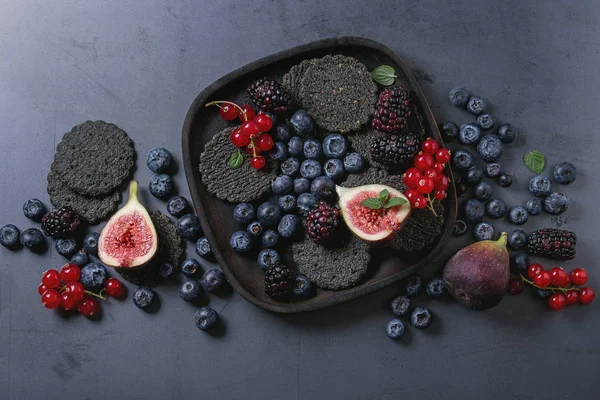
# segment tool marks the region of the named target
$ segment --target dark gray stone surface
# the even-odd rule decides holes
[[[579,234],[578,259],[560,264],[570,269],[581,265],[591,270],[590,284],[599,290],[598,209],[597,151],[599,118],[600,4],[593,1],[562,2],[522,1],[483,2],[385,1],[164,1],[50,2],[3,1],[0,14],[0,156],[2,162],[0,224],[13,223],[23,229],[34,225],[20,211],[25,200],[37,196],[47,204],[46,178],[56,143],[74,124],[103,118],[128,131],[138,151],[136,178],[142,183],[141,200],[164,211],[165,204],[151,197],[145,188],[152,173],[143,165],[146,151],[161,145],[171,150],[180,164],[180,131],[188,106],[200,90],[224,74],[264,55],[313,40],[337,35],[360,35],[382,41],[400,54],[413,67],[438,119],[451,118],[460,124],[472,118],[447,104],[446,93],[454,85],[464,85],[487,99],[497,120],[519,126],[520,136],[500,160],[515,175],[515,183],[508,189],[493,188],[511,205],[526,203],[528,173],[520,158],[530,148],[543,151],[550,167],[564,159],[576,164],[580,172],[575,184],[559,188],[570,195],[574,204],[562,217],[537,216],[524,226],[527,231],[560,223]],[[211,296],[209,301],[225,322],[225,333],[211,336],[194,327],[194,307],[180,300],[174,286],[158,289],[162,305],[156,314],[143,313],[128,300],[103,302],[104,318],[96,323],[81,317],[63,318],[42,308],[36,290],[42,271],[64,262],[53,250],[41,255],[0,249],[0,398],[10,400],[33,399],[187,399],[536,399],[597,398],[600,387],[599,302],[555,313],[527,294],[507,299],[488,312],[473,312],[450,302],[416,301],[431,307],[437,320],[426,332],[410,328],[405,344],[387,339],[384,326],[392,316],[387,302],[401,291],[399,284],[347,304],[307,314],[284,317],[257,309],[235,294],[222,298]],[[423,274],[432,277],[447,257],[468,241],[454,240]],[[188,196],[182,168],[175,179],[179,193]]]

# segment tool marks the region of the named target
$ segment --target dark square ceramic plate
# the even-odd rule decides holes
[[[226,75],[209,86],[198,95],[190,107],[183,126],[182,143],[184,166],[192,199],[203,229],[211,244],[216,258],[233,288],[251,303],[268,310],[284,313],[292,313],[319,309],[350,300],[379,289],[413,273],[431,261],[445,245],[451,234],[456,216],[456,196],[453,184],[449,189],[448,197],[445,201],[445,225],[442,233],[432,245],[424,251],[408,256],[386,251],[377,251],[371,263],[370,272],[360,284],[347,290],[335,291],[317,290],[314,297],[293,302],[277,302],[264,293],[264,273],[258,266],[255,257],[244,257],[229,248],[230,235],[239,229],[232,217],[233,206],[210,195],[202,183],[198,168],[200,155],[205,145],[213,135],[228,126],[227,122],[221,119],[215,108],[205,108],[203,104],[215,100],[230,100],[242,103],[249,102],[244,90],[254,79],[265,76],[279,80],[294,65],[305,59],[317,58],[329,54],[341,54],[357,58],[371,70],[382,64],[394,66],[400,82],[412,89],[428,135],[441,141],[440,134],[428,104],[411,71],[398,55],[378,42],[358,37],[342,37],[313,42],[274,54],[251,63]],[[291,262],[290,250],[282,253],[284,261]]]

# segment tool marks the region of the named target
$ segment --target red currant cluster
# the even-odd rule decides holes
[[[446,198],[447,194],[446,191],[449,186],[450,180],[444,173],[445,165],[451,160],[450,151],[445,148],[440,148],[439,144],[436,140],[429,138],[422,143],[422,151],[417,154],[414,159],[414,166],[408,169],[403,176],[403,181],[408,188],[405,193],[413,208],[422,208],[429,207],[435,215],[433,203],[436,200],[440,201]]]
[[[250,163],[254,169],[261,169],[266,165],[266,161],[261,152],[271,150],[274,145],[274,140],[267,132],[271,130],[273,123],[272,119],[268,114],[262,113],[256,114],[255,110],[248,104],[240,106],[232,102],[224,101],[213,101],[205,105],[206,107],[216,105],[222,118],[228,121],[232,121],[239,118],[242,123],[240,127],[234,129],[231,134],[231,141],[237,148],[245,148],[245,151],[252,156]]]
[[[594,291],[588,287],[582,287],[588,281],[588,274],[586,270],[582,268],[575,268],[570,274],[562,268],[554,267],[549,271],[545,270],[541,264],[531,264],[527,271],[528,279],[522,275],[518,278],[514,278],[509,281],[509,293],[515,295],[522,292],[526,283],[536,288],[545,290],[552,293],[548,298],[548,304],[551,309],[556,310],[560,310],[567,305],[573,305],[578,303],[585,304],[591,303],[595,297]]]
[[[100,306],[96,298],[105,299],[102,295],[103,292],[116,298],[122,298],[125,293],[125,287],[117,278],[110,278],[105,282],[104,289],[97,294],[90,291],[86,290],[81,282],[79,282],[81,275],[81,270],[76,264],[64,264],[60,271],[53,269],[48,270],[43,273],[41,283],[38,288],[42,303],[47,309],[54,309],[60,307],[64,310],[72,310],[77,309],[79,313],[91,318],[98,315],[100,310]]]

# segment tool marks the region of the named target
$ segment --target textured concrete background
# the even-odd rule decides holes
[[[551,166],[566,159],[578,165],[578,181],[563,190],[572,197],[573,207],[558,220],[541,215],[524,226],[527,231],[557,223],[579,234],[578,259],[562,264],[570,269],[580,265],[591,270],[590,284],[600,291],[598,260],[597,160],[600,90],[599,3],[592,1],[563,2],[521,1],[481,2],[473,1],[250,1],[5,1],[0,1],[0,194],[0,225],[14,223],[23,229],[33,225],[20,212],[24,200],[39,196],[47,205],[46,176],[57,141],[74,125],[91,118],[117,123],[131,135],[142,160],[149,149],[165,145],[180,159],[180,131],[187,108],[199,91],[223,74],[270,53],[321,38],[354,34],[381,41],[403,56],[421,77],[421,83],[437,118],[466,122],[469,116],[448,105],[445,95],[452,86],[463,85],[488,99],[498,120],[518,126],[522,134],[500,161],[517,176],[511,189],[495,189],[510,205],[523,204],[528,197],[525,185],[531,175],[522,164],[521,157],[529,149],[541,149]],[[434,310],[436,321],[426,332],[411,330],[406,343],[396,343],[385,337],[389,300],[401,291],[399,284],[347,304],[307,314],[286,317],[262,311],[235,294],[227,298],[211,297],[210,304],[220,313],[227,327],[224,335],[212,337],[199,331],[193,323],[194,308],[179,299],[174,287],[159,288],[162,306],[157,314],[145,314],[128,300],[104,302],[104,320],[94,323],[82,317],[63,319],[41,307],[36,289],[41,271],[64,262],[53,250],[38,256],[25,250],[12,253],[0,247],[0,399],[175,399],[190,398],[213,399],[549,399],[598,397],[600,364],[598,303],[555,313],[527,294],[507,299],[492,311],[476,313],[449,302],[418,301]],[[444,254],[423,273],[432,277],[450,254],[468,242],[452,240]],[[151,173],[139,159],[136,178],[147,183]],[[175,176],[180,194],[188,196],[183,170]],[[143,199],[164,211],[164,205],[144,192]]]

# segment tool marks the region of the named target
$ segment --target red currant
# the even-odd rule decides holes
[[[51,309],[57,308],[60,305],[61,301],[61,297],[59,293],[55,290],[53,289],[49,289],[44,292],[41,297],[42,303],[44,307]]]
[[[550,296],[550,297],[548,301],[549,306],[552,310],[556,310],[557,311],[562,309],[567,303],[567,298],[564,294],[560,293],[555,293]]]
[[[549,272],[544,270],[544,271],[535,276],[534,281],[534,282],[537,286],[541,288],[545,288],[549,286],[552,280],[551,276]]]
[[[579,301],[579,292],[576,290],[569,290],[566,295],[567,301],[567,305],[574,305],[578,303]]]
[[[519,278],[513,278],[509,280],[508,288],[508,292],[512,295],[516,295],[521,293],[524,289],[523,281]]]
[[[570,282],[569,275],[563,268],[554,267],[550,271],[552,282],[553,285],[559,287],[564,287],[568,286]]]
[[[81,272],[80,267],[74,264],[68,263],[61,268],[60,275],[62,281],[67,282],[74,282],[79,281],[81,274]]]
[[[417,189],[413,188],[408,188],[404,193],[404,194],[412,205],[414,200],[415,200],[422,195],[421,194]]]
[[[113,297],[117,298],[121,298],[125,293],[125,287],[122,283],[122,282],[115,278],[109,278],[105,283],[104,287],[106,291],[107,294]]]
[[[47,286],[42,283],[38,286],[38,293],[41,295],[49,289]]]
[[[271,129],[273,124],[271,118],[268,114],[260,113],[254,117],[254,121],[256,122],[259,127],[260,132],[267,132]]]
[[[241,105],[241,109],[244,111],[239,113],[239,117],[242,122],[251,121],[252,121],[256,113],[254,109],[251,105],[247,104]]]
[[[438,177],[438,173],[433,169],[431,169],[424,172],[424,176],[428,177],[435,181]]]
[[[77,307],[79,300],[74,299],[70,294],[71,293],[64,292],[60,297],[60,305],[62,309],[67,310],[71,310]]]
[[[433,167],[432,169],[436,171],[438,174],[438,175],[443,173],[445,168],[444,164],[436,161],[435,163],[434,161]]]
[[[259,135],[260,131],[258,125],[255,121],[251,120],[245,122],[241,125],[240,132],[245,136],[249,138],[253,138]]]
[[[85,296],[81,301],[78,306],[78,312],[83,315],[87,317],[91,318],[98,314],[100,310],[99,302],[94,298],[90,296]]]
[[[422,145],[422,151],[425,153],[433,155],[437,152],[439,148],[439,143],[435,140],[430,138],[426,140],[425,140]]]
[[[250,140],[249,136],[246,136],[242,134],[240,129],[238,128],[237,128],[232,131],[230,138],[232,143],[237,147],[243,147],[247,145],[250,141]]]
[[[61,282],[61,278],[59,272],[56,270],[53,269],[45,271],[42,277],[42,283],[48,287],[46,288],[53,289],[59,286]]]
[[[582,288],[579,294],[579,301],[583,304],[587,304],[591,303],[594,299],[595,298],[595,294],[593,290],[592,289],[588,287],[583,287],[585,288]]]
[[[576,268],[570,273],[570,278],[574,285],[581,286],[583,285],[587,282],[588,278],[588,274],[586,270],[582,268]]]
[[[414,168],[409,168],[405,173],[403,177],[403,180],[404,184],[410,188],[416,188],[417,184],[419,180],[423,175],[422,174],[418,169],[413,167]]]
[[[535,277],[543,271],[543,268],[541,264],[531,264],[528,269],[527,274],[529,278],[533,280]]]
[[[445,175],[439,175],[434,181],[435,187],[436,189],[440,189],[444,190],[448,189],[450,183],[449,178]]]
[[[228,104],[224,104],[220,106],[220,108],[219,112],[222,118],[228,121],[234,120],[234,119],[238,117],[239,113],[239,111],[235,106]]]
[[[67,284],[65,292],[69,294],[74,300],[78,301],[82,299],[85,293],[85,290],[83,286],[80,282],[70,282],[72,283]]]
[[[414,208],[421,209],[425,208],[427,205],[427,199],[423,196],[421,195],[415,199],[414,205],[412,205]]]
[[[415,167],[423,172],[428,170],[432,168],[433,166],[433,158],[430,154],[422,153],[421,153],[416,156],[415,155],[414,163]]]
[[[265,166],[266,162],[264,157],[262,156],[259,156],[252,158],[250,162],[252,167],[256,169],[261,169]]]
[[[440,201],[446,198],[447,197],[447,193],[445,190],[441,189],[437,189],[436,191],[435,189],[434,195],[435,199],[440,200]]]
[[[257,154],[255,155],[257,155],[261,153],[261,151],[257,146],[255,149],[254,144],[258,141],[256,140],[249,142],[246,147],[246,152],[251,155]]]
[[[425,194],[431,193],[431,192],[434,188],[434,183],[433,179],[427,177],[423,177],[418,181],[417,186],[417,190],[422,193]]]
[[[272,149],[274,145],[274,142],[272,138],[269,134],[262,134],[258,139],[257,148],[261,150],[262,151],[268,151]]]
[[[436,161],[440,162],[440,163],[444,164],[450,161],[451,155],[449,150],[445,148],[441,148],[436,152],[435,157]]]

